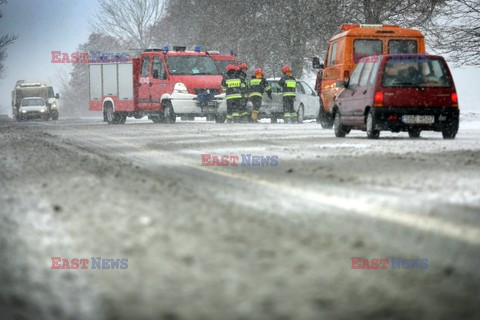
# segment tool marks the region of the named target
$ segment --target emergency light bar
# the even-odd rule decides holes
[[[40,83],[21,83],[20,86],[23,87],[29,87],[42,86],[42,84]]]
[[[173,50],[177,52],[182,52],[186,51],[186,46],[175,46],[174,45]]]
[[[396,25],[391,25],[373,24],[342,24],[339,28],[343,31],[347,31],[352,29],[361,28],[400,28],[400,26]]]

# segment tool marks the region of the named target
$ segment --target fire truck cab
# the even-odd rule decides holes
[[[127,117],[141,118],[147,116],[155,123],[165,122],[172,123],[176,121],[176,116],[191,118],[197,116],[224,123],[226,112],[225,96],[221,88],[222,77],[217,68],[211,56],[196,46],[193,51],[187,51],[185,47],[174,47],[171,52],[167,46],[162,49],[150,49],[139,52],[132,57],[116,57],[112,60],[90,61],[89,65],[90,95],[89,111],[103,111],[104,119],[111,124],[120,124],[125,123]]]

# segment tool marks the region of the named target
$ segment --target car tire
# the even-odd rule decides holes
[[[378,139],[380,135],[380,131],[376,129],[375,128],[375,121],[374,112],[371,108],[367,115],[366,124],[366,129],[367,137],[370,139]]]
[[[278,123],[278,120],[276,116],[271,116],[271,123]]]
[[[125,124],[127,117],[127,115],[123,113],[119,115],[119,119],[118,123],[121,124]]]
[[[118,124],[119,122],[119,115],[118,113],[113,111],[113,107],[109,102],[105,107],[106,121],[107,119],[108,124]]]
[[[164,105],[164,111],[163,109],[164,118],[166,123],[175,123],[176,121],[176,115],[170,102],[166,102]]]
[[[408,129],[408,134],[410,138],[419,138],[421,133],[421,130],[417,128],[412,128]]]
[[[323,129],[330,129],[333,127],[334,121],[333,122],[332,117],[329,113],[328,114],[324,108],[324,106],[321,97],[319,97],[320,102],[320,106],[318,116],[316,122],[321,125]]]
[[[303,104],[300,104],[297,114],[297,123],[303,123],[304,119],[304,108]]]
[[[345,137],[347,133],[343,124],[342,123],[340,112],[336,111],[338,112],[335,112],[334,123],[334,132],[336,137],[341,138]]]
[[[217,114],[216,116],[215,114],[215,122],[218,123],[224,123],[226,119],[226,117],[222,115]]]
[[[55,121],[59,119],[59,114],[58,110],[54,110],[51,115],[51,119]]]

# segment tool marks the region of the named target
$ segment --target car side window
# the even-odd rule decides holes
[[[141,76],[144,77],[148,77],[149,74],[150,58],[149,56],[144,56],[146,57],[143,57],[141,69]]]
[[[302,85],[305,90],[305,93],[308,95],[312,95],[312,94],[316,95],[313,90],[306,82],[302,82]]]
[[[371,74],[368,84],[370,85],[374,85],[375,83],[378,72],[379,67],[381,62],[379,61],[378,61],[375,63],[374,64]]]
[[[153,58],[152,69],[152,74],[153,78],[158,79],[166,79],[165,67],[164,66],[162,59],[159,57],[155,57]]]
[[[369,61],[367,62],[366,62],[361,76],[359,86],[366,86],[368,82],[369,77],[374,65],[375,64]]]
[[[357,87],[359,83],[360,76],[365,64],[366,63],[362,62],[358,64],[354,70],[350,78],[349,86],[348,87],[353,89]]]
[[[305,90],[301,82],[297,82],[297,89],[298,93],[303,94],[305,94]]]

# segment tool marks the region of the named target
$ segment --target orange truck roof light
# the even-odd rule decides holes
[[[347,31],[352,29],[361,28],[400,28],[400,26],[396,25],[391,25],[373,24],[342,24],[339,28],[343,31]]]

